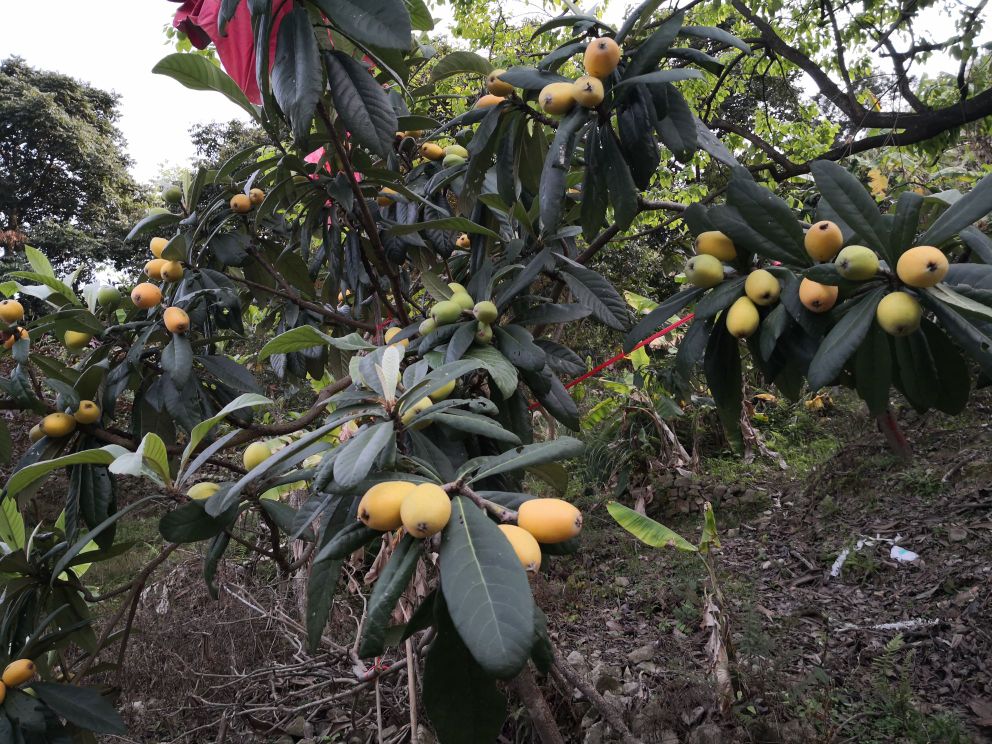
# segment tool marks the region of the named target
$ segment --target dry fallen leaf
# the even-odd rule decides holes
[[[974,698],[969,703],[969,707],[978,719],[976,722],[979,726],[986,727],[992,727],[992,700],[988,699]]]

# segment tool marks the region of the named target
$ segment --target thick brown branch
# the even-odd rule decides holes
[[[981,119],[992,114],[992,87],[979,94],[943,108],[925,112],[875,111],[867,109],[844,92],[817,63],[801,51],[784,41],[767,21],[757,15],[741,0],[732,0],[733,7],[757,28],[767,48],[795,65],[809,75],[823,95],[847,116],[850,123],[859,128],[901,129],[905,132],[912,132],[911,142],[919,142],[955,127]]]
[[[328,318],[332,322],[362,330],[375,331],[375,325],[358,320],[329,309],[323,305],[305,300],[295,292],[265,285],[243,278],[232,276],[230,278],[249,287],[270,293],[284,298],[302,307]]]

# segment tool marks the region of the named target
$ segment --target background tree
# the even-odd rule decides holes
[[[96,261],[123,265],[131,255],[122,242],[130,223],[139,216],[142,205],[142,192],[127,171],[130,162],[124,150],[124,140],[117,126],[119,97],[62,74],[34,69],[15,56],[0,63],[0,231],[3,235],[4,262],[9,268],[24,261],[11,255],[27,242],[43,249],[54,263],[69,270],[79,263]]]

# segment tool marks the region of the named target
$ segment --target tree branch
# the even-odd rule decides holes
[[[387,307],[403,326],[410,325],[403,302],[403,295],[399,278],[386,255],[377,226],[356,179],[354,170],[347,152],[343,145],[335,135],[335,128],[325,107],[321,102],[318,106],[318,112],[329,132],[331,142],[342,164],[355,198],[360,218],[364,224],[365,230],[381,268],[388,278],[392,289],[395,306],[391,305],[386,297],[380,295]],[[375,290],[379,292],[378,283]]]

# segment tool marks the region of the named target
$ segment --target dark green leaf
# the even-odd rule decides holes
[[[691,158],[698,146],[698,135],[694,114],[685,99],[677,88],[670,83],[663,86],[667,97],[667,115],[658,121],[658,134],[662,141],[680,162],[686,162]]]
[[[348,36],[362,44],[387,50],[407,51],[411,42],[411,25],[408,11],[402,0],[314,0],[314,2],[332,22]]]
[[[514,433],[505,429],[496,422],[485,416],[455,410],[425,416],[425,418],[457,430],[484,437],[496,441],[507,443],[511,445],[517,445],[521,443],[519,437]]]
[[[640,189],[647,189],[660,163],[660,154],[655,138],[656,117],[649,90],[644,86],[638,86],[630,91],[624,102],[618,109],[617,120],[620,146],[636,186]]]
[[[253,119],[257,119],[257,112],[247,97],[231,77],[205,57],[199,55],[182,53],[175,53],[167,56],[158,62],[152,69],[152,73],[170,76],[186,87],[196,90],[209,90],[221,93],[248,113]],[[126,239],[131,239],[146,228],[177,221],[174,215],[168,215],[172,220],[158,220],[153,226],[151,217],[142,221]]]
[[[669,319],[705,292],[705,289],[696,287],[688,287],[662,302],[653,310],[641,319],[624,338],[623,348],[624,352],[629,352],[638,344],[659,330],[668,323]]]
[[[810,259],[803,246],[804,235],[798,221],[786,202],[767,189],[737,171],[728,186],[728,203],[735,207],[753,231],[761,235],[769,243],[775,244],[779,250],[786,252],[791,257],[791,263],[799,265],[809,265]]]
[[[814,161],[810,168],[822,196],[830,205],[867,245],[877,252],[884,255],[888,244],[889,234],[880,214],[876,202],[857,179],[844,167],[829,161]]]
[[[944,331],[928,319],[924,318],[921,325],[921,329],[930,349],[938,382],[934,406],[939,410],[950,415],[956,415],[962,412],[967,405],[970,392],[970,374],[968,366],[957,347],[950,341]]]
[[[216,601],[219,596],[217,587],[214,581],[218,564],[229,544],[231,537],[230,533],[226,532],[222,532],[214,537],[210,544],[204,559],[204,579],[210,596]]]
[[[599,128],[599,136],[598,140],[600,149],[597,155],[597,161],[605,170],[605,179],[609,194],[609,200],[613,207],[615,221],[623,231],[629,226],[638,213],[638,194],[636,186],[613,130],[608,125]]]
[[[740,253],[742,249],[770,259],[780,261],[788,265],[804,267],[810,265],[811,261],[804,249],[801,256],[796,256],[788,246],[780,246],[777,241],[770,239],[761,231],[752,226],[752,219],[756,222],[760,219],[760,214],[756,212],[752,214],[750,219],[746,219],[737,208],[730,205],[718,205],[708,210],[708,216],[716,229],[725,233],[734,243]]]
[[[77,556],[84,549],[104,531],[111,528],[119,519],[140,507],[155,497],[154,495],[138,499],[109,517],[96,527],[91,530],[67,549],[53,567],[51,575],[54,581]]]
[[[556,73],[538,69],[518,66],[509,68],[506,72],[500,74],[500,80],[525,90],[540,90],[550,83],[559,82],[571,82],[570,79]]]
[[[646,22],[657,9],[659,7],[661,0],[645,0],[627,15],[620,27],[615,36],[615,40],[618,44],[622,45],[628,34],[641,22]]]
[[[649,85],[656,85],[677,82],[692,79],[700,79],[705,78],[703,74],[697,70],[686,68],[674,70],[658,70],[644,74],[631,77],[625,77],[621,82],[614,86],[614,90],[623,88],[630,85],[636,85],[640,84]]]
[[[347,444],[335,461],[334,468],[334,478],[337,483],[346,487],[355,485],[363,480],[370,471],[379,454],[395,436],[391,422],[382,422],[371,426],[349,440]]]
[[[119,715],[108,699],[92,688],[43,682],[32,683],[32,688],[39,698],[65,720],[84,729],[96,732],[122,735],[128,733]]]
[[[218,380],[240,392],[262,394],[262,389],[251,373],[242,365],[225,355],[210,355],[206,356],[197,356],[196,360]]]
[[[583,374],[586,370],[586,364],[577,354],[570,349],[558,343],[545,339],[538,339],[534,342],[545,351],[548,366],[555,372],[574,376]]]
[[[454,51],[441,59],[432,67],[430,81],[433,83],[458,74],[469,73],[485,76],[491,72],[493,67],[485,58],[473,52],[465,51]]]
[[[978,227],[970,226],[960,230],[959,237],[972,252],[983,262],[988,265],[986,268],[992,268],[992,240],[977,228]]]
[[[706,319],[714,317],[720,312],[729,307],[736,299],[742,295],[745,279],[744,277],[728,278],[723,282],[710,290],[696,305],[695,313],[697,318]]]
[[[792,322],[786,308],[783,304],[779,304],[762,320],[759,330],[759,352],[762,359],[766,361],[770,359],[778,340],[785,331],[790,327]]]
[[[341,532],[349,517],[354,518],[353,509],[357,509],[357,501],[339,496],[326,513],[319,541],[317,554],[314,558],[308,579],[306,592],[307,596],[306,621],[308,647],[314,654],[320,646],[321,637],[326,623],[344,556],[337,557],[323,556],[324,548]],[[365,526],[356,521],[352,523],[366,530]]]
[[[479,458],[469,461],[462,469],[463,474],[478,469],[468,482],[470,483],[502,473],[521,469],[534,465],[557,461],[578,456],[582,453],[584,446],[582,442],[570,437],[560,437],[553,440],[517,447],[496,456]]]
[[[992,173],[981,179],[968,193],[953,204],[933,223],[920,239],[919,243],[923,245],[939,245],[947,241],[963,229],[973,224],[992,212]]]
[[[384,90],[363,65],[348,55],[337,51],[325,53],[324,60],[334,105],[344,124],[356,141],[384,158],[389,154],[398,125],[396,114]]]
[[[752,51],[747,44],[735,36],[719,28],[706,26],[683,26],[679,31],[679,35],[713,40],[725,45],[735,47],[748,54]]]
[[[918,331],[906,336],[892,339],[895,349],[898,368],[897,385],[917,412],[924,412],[936,404],[939,383],[928,343],[922,332]]]
[[[276,52],[271,71],[272,92],[280,108],[289,121],[295,139],[300,140],[309,133],[317,102],[323,86],[323,78],[320,66],[320,57],[316,39],[306,8],[297,6],[284,16],[279,26]]]
[[[343,559],[382,533],[367,527],[362,523],[356,520],[339,530],[321,549],[314,558],[315,562],[330,559]]]
[[[560,121],[550,149],[544,161],[541,177],[540,194],[539,198],[542,232],[546,235],[553,235],[558,229],[562,213],[567,179],[577,138],[582,127],[589,121],[590,112],[582,107],[576,107]]]
[[[679,345],[675,361],[675,370],[678,376],[684,381],[689,380],[691,372],[703,357],[709,338],[712,323],[701,321],[691,323]]]
[[[920,195],[910,191],[905,191],[900,195],[895,208],[895,216],[890,235],[888,250],[882,254],[892,268],[901,254],[916,244],[915,240],[919,222],[921,208],[925,199]]]
[[[562,276],[577,301],[589,309],[594,317],[608,327],[623,331],[629,325],[630,317],[626,303],[608,280],[600,274],[568,259],[564,256],[559,255],[562,265]]]
[[[550,389],[546,392],[541,393],[534,391],[538,400],[551,415],[562,424],[575,431],[580,430],[580,421],[578,409],[574,401],[559,379],[549,372]]]
[[[699,146],[713,158],[718,161],[732,168],[740,168],[742,165],[727,147],[698,117],[694,116],[694,120],[696,125],[697,137]]]
[[[535,30],[531,38],[533,39],[549,30],[567,26],[573,26],[577,29],[583,29],[595,27],[601,28],[612,33],[612,28],[593,15],[578,13],[574,14],[565,14],[554,18],[544,23]]]
[[[609,202],[609,196],[605,173],[604,155],[599,145],[599,128],[594,126],[588,129],[585,141],[585,169],[582,188],[582,198],[580,208],[580,222],[586,242],[592,242],[606,220],[606,213]]]
[[[196,501],[191,501],[163,515],[159,522],[159,531],[166,541],[176,543],[190,543],[208,539],[214,537],[224,530],[225,526],[231,520],[212,517],[205,512],[202,504]]]
[[[862,342],[873,322],[877,305],[886,292],[880,287],[857,299],[840,320],[824,338],[816,355],[811,363],[808,375],[808,379],[811,390],[815,391],[833,382],[851,356]]]
[[[227,32],[227,25],[234,16],[242,0],[221,0],[217,21],[218,28],[222,36],[226,36]]]
[[[441,742],[445,744],[477,744],[497,741],[506,715],[506,700],[494,679],[475,660],[456,630],[446,610],[442,607],[438,612],[438,635],[430,647],[425,665],[423,681],[423,704],[428,717]]]
[[[409,534],[405,534],[377,578],[371,595],[368,601],[366,617],[362,625],[362,633],[358,651],[359,657],[366,658],[381,655],[385,649],[385,633],[388,628],[390,616],[397,602],[409,583],[422,551],[421,542]]]
[[[677,11],[668,18],[643,42],[637,47],[624,71],[625,79],[638,76],[656,69],[660,61],[666,54],[683,23],[684,15],[683,11]]]
[[[737,340],[727,331],[725,323],[717,322],[714,326],[709,338],[704,359],[704,372],[716,405],[718,414],[729,442],[736,451],[742,449],[742,438],[740,430],[740,422],[742,398],[741,360]]]
[[[547,304],[534,305],[515,317],[514,322],[521,325],[540,325],[572,322],[588,316],[591,312],[590,308],[578,303],[570,304]]]
[[[454,625],[469,651],[485,672],[497,678],[508,679],[519,673],[528,659],[534,636],[533,600],[526,575],[510,544],[492,521],[473,503],[463,496],[455,496],[452,500],[452,517],[443,533],[440,554],[441,588]]]
[[[185,335],[177,334],[172,334],[172,338],[163,351],[161,357],[161,363],[164,370],[168,372],[177,388],[182,388],[189,380],[192,370],[193,353],[189,340]]]
[[[854,355],[854,369],[856,389],[860,397],[864,400],[872,415],[879,415],[889,409],[889,392],[892,376],[892,364],[889,337],[877,324],[872,324]]]

